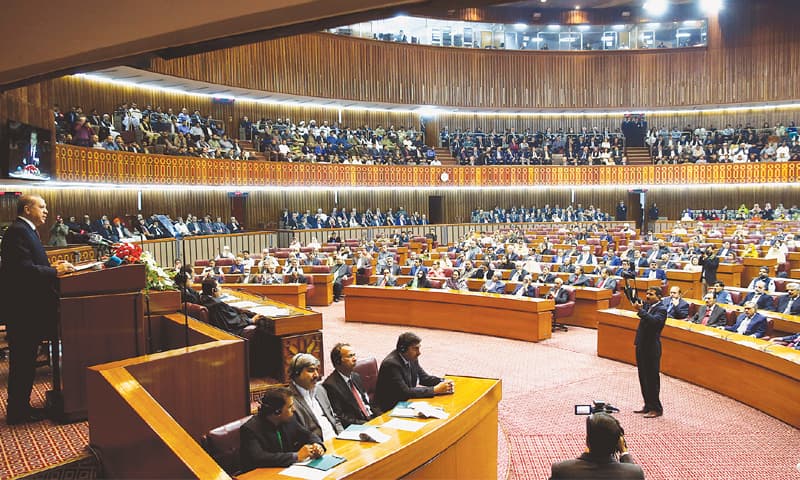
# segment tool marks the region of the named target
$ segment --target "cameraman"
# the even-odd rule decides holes
[[[558,479],[644,479],[644,474],[642,468],[636,464],[631,454],[628,452],[624,437],[624,431],[616,418],[606,413],[595,413],[587,417],[586,424],[587,433],[586,438],[587,449],[579,458],[556,463],[551,466],[551,480]]]

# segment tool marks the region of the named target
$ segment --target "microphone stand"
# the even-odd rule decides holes
[[[189,338],[188,305],[188,294],[187,290],[188,286],[188,276],[187,281],[183,283],[181,290],[184,318],[184,331],[185,347],[188,348],[189,346]],[[186,264],[184,259],[181,264],[185,266]]]

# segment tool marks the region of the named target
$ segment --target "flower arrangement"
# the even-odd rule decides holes
[[[176,290],[175,284],[168,273],[161,267],[157,263],[150,252],[143,251],[140,245],[129,243],[121,243],[114,248],[113,255],[120,259],[124,264],[141,263],[145,265],[146,277],[146,290],[166,291],[167,290]]]

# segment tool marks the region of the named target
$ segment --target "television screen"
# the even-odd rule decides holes
[[[51,130],[41,128],[11,120],[8,120],[8,167],[9,177],[18,179],[46,181],[50,179],[53,151],[51,143]]]

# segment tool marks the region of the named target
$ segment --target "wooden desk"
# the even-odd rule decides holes
[[[683,296],[694,298],[701,298],[703,293],[701,278],[702,274],[701,272],[690,272],[683,270],[666,270],[667,280],[667,285],[669,288],[676,286],[680,288]]]
[[[758,409],[800,429],[800,357],[800,352],[759,339],[679,320],[669,319],[662,333],[662,351],[661,368],[663,373],[701,386],[725,395]],[[600,312],[597,346],[598,356],[628,363],[635,364],[634,338],[639,319],[635,313],[617,309],[608,309]]]
[[[252,377],[268,377],[284,383],[289,381],[287,373],[291,359],[298,352],[310,353],[320,360],[321,368],[324,368],[325,354],[323,347],[322,326],[322,317],[321,313],[276,301],[249,293],[238,291],[227,290],[223,292],[243,300],[250,301],[266,306],[272,306],[288,310],[290,314],[284,317],[267,318],[266,323],[266,334],[254,336],[249,347],[250,353],[250,373]]]
[[[362,322],[386,324],[416,326],[481,334],[536,342],[550,337],[552,313],[554,302],[549,300],[493,294],[431,289],[411,289],[387,287],[349,286],[345,288],[345,320],[349,322]]]
[[[559,322],[561,323],[589,328],[597,328],[599,319],[598,315],[598,311],[607,309],[613,292],[609,289],[592,287],[575,287],[576,298],[575,307],[572,316],[559,318]]]
[[[307,274],[315,288],[313,290],[306,298],[307,305],[314,306],[326,306],[333,303],[333,273],[325,273],[315,274],[311,274]]]
[[[346,462],[339,465],[328,472],[328,478],[347,479],[445,478],[462,479],[497,479],[497,435],[498,429],[497,406],[502,394],[501,380],[452,376],[448,376],[455,384],[455,394],[425,399],[430,404],[440,406],[451,415],[445,420],[427,420],[424,427],[416,432],[407,432],[385,428],[380,431],[392,437],[387,441],[379,444],[333,439],[325,443],[327,452],[347,458]],[[242,480],[267,479],[287,479],[278,473],[284,468],[262,468],[237,476]],[[380,426],[391,419],[387,413],[368,423]]]
[[[791,270],[800,268],[800,251],[791,251],[787,253],[786,257],[788,264],[788,269]]]
[[[741,275],[741,284],[747,286],[753,279],[759,275],[759,269],[763,266],[769,267],[769,274],[770,278],[774,278],[776,274],[777,259],[751,258],[743,258],[743,271]]]
[[[758,312],[769,319],[773,320],[774,337],[783,336],[800,332],[800,316],[783,314],[782,313],[759,309]],[[744,312],[744,307],[738,305],[718,304],[727,311],[731,311]],[[697,305],[699,307],[706,303],[700,300],[684,298],[688,303]]]
[[[301,308],[305,309],[307,302],[306,296],[308,288],[308,284],[298,283],[290,283],[286,284],[276,284],[272,285],[254,284],[220,284],[219,286],[224,289],[228,289],[246,292],[267,297],[274,300]]]
[[[720,263],[717,272],[717,279],[723,282],[727,286],[740,287],[742,283],[742,273],[744,269],[743,265],[739,263]]]
[[[46,252],[48,259],[51,264],[59,260],[63,261],[67,261],[74,264],[95,261],[96,258],[94,249],[87,245],[73,245],[73,246],[49,248],[46,248]]]

